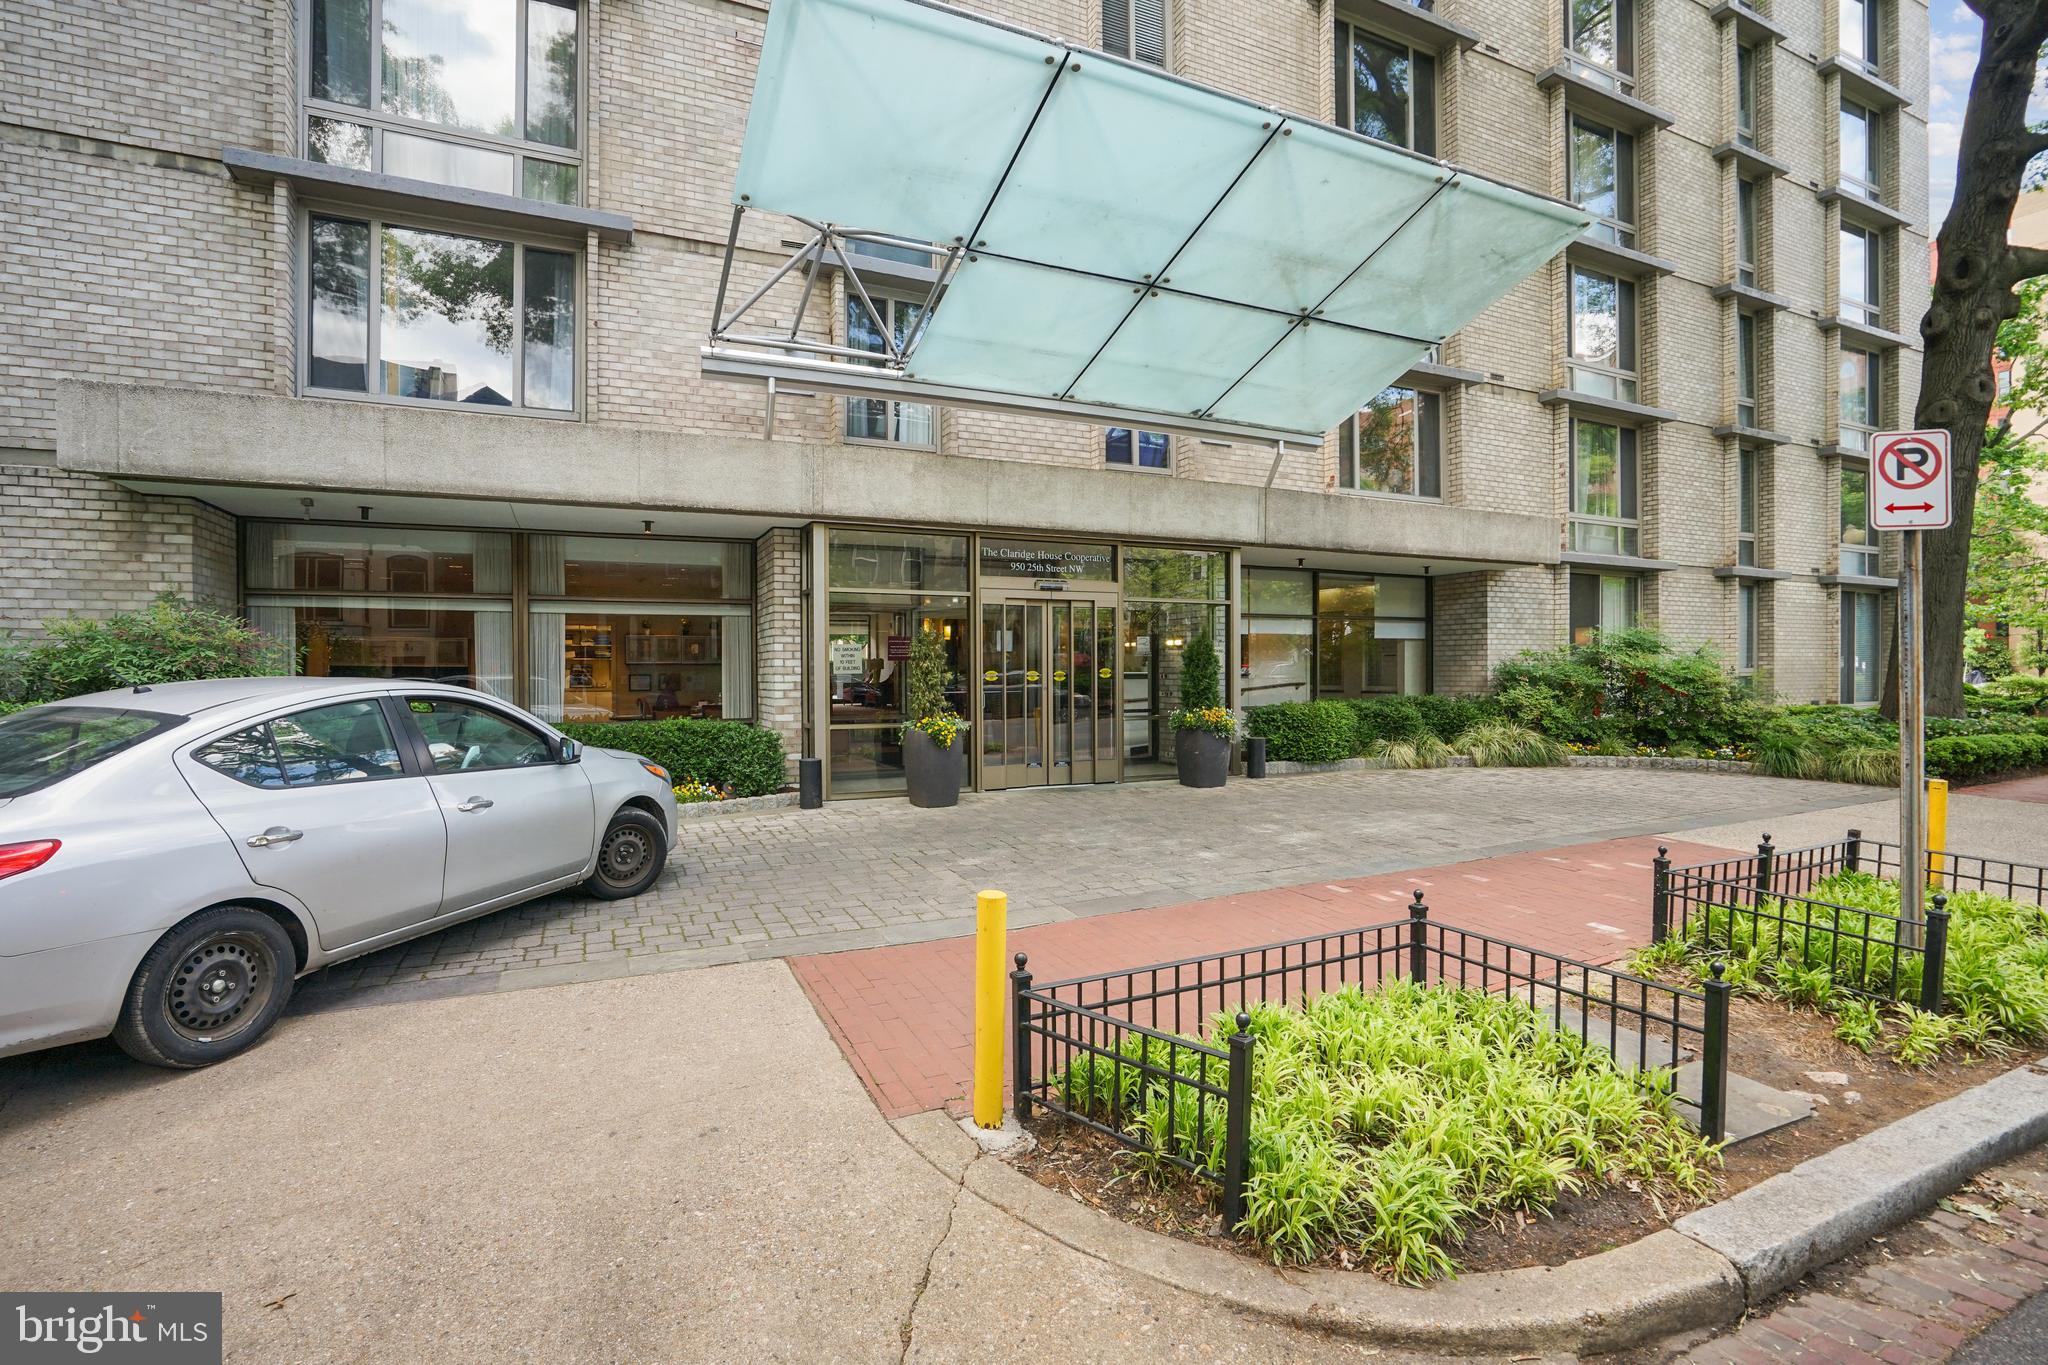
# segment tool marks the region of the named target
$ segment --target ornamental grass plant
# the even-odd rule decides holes
[[[1404,1283],[1417,1283],[1457,1273],[1456,1248],[1466,1232],[1485,1221],[1549,1209],[1561,1195],[1617,1180],[1691,1199],[1715,1187],[1718,1151],[1676,1116],[1665,1070],[1628,1074],[1602,1049],[1554,1028],[1528,1003],[1456,987],[1388,980],[1369,993],[1349,985],[1294,1006],[1263,1003],[1249,1007],[1253,1070],[1245,1218],[1238,1229],[1278,1262],[1306,1263],[1341,1251]],[[1104,1123],[1119,1115],[1150,1147],[1135,1158],[1149,1179],[1185,1178],[1170,1156],[1220,1175],[1224,1157],[1225,1104],[1130,1063],[1142,1059],[1159,1073],[1196,1077],[1202,1057],[1162,1038],[1131,1034],[1116,1057],[1083,1055],[1049,1081],[1062,1105]],[[1233,1013],[1215,1014],[1200,1042],[1223,1051],[1236,1030]],[[1208,1080],[1220,1084],[1222,1062],[1208,1058]]]

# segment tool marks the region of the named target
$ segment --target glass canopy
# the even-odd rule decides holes
[[[737,209],[789,214],[818,232],[818,254],[835,231],[868,231],[937,245],[940,270],[925,328],[879,366],[843,358],[812,362],[813,371],[855,370],[862,393],[894,380],[909,398],[944,389],[947,401],[1036,408],[1099,420],[1106,411],[1269,440],[1316,440],[1556,253],[1591,222],[1580,209],[1179,79],[1160,71],[917,0],[777,0],[770,13],[733,197]],[[730,330],[721,303],[710,349],[727,373],[745,373],[733,346],[764,341]],[[768,344],[797,353],[821,349],[794,336]]]

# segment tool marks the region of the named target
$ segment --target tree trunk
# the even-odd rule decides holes
[[[2048,146],[2048,136],[2027,129],[2026,109],[2044,39],[2048,39],[2048,0],[1965,0],[1984,21],[1984,36],[1963,120],[1955,197],[1937,240],[1938,268],[1930,307],[1920,325],[1926,349],[1913,426],[1948,430],[1952,436],[1953,525],[1941,531],[1921,532],[1928,714],[1961,716],[1966,580],[1980,452],[1996,389],[1990,361],[2000,324],[2018,311],[2017,282],[2048,271],[2048,251],[2008,246],[2006,235],[2027,165]],[[1899,703],[1897,640],[1888,655],[1883,705],[1886,716],[1896,717]]]

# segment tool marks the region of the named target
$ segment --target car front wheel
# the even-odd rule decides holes
[[[594,873],[582,884],[587,893],[602,899],[622,899],[642,894],[658,880],[667,862],[666,833],[660,820],[642,810],[630,807],[615,814],[599,845]]]
[[[118,1045],[140,1062],[188,1070],[224,1060],[255,1044],[283,1012],[292,994],[296,962],[293,945],[282,927],[268,915],[238,905],[205,910],[174,927],[146,955],[133,978],[114,1036]]]

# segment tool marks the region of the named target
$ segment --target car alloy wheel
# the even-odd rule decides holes
[[[235,1036],[261,1016],[276,987],[278,969],[268,945],[251,934],[230,930],[208,935],[187,952],[171,974],[165,988],[165,1018],[180,1036],[195,1043],[219,1043]]]

